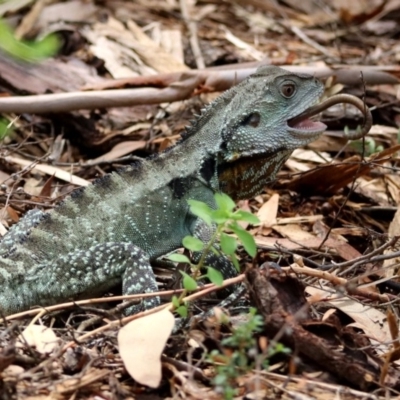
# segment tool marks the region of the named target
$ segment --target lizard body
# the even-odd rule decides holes
[[[131,294],[156,291],[157,287],[150,263],[166,253],[178,248],[186,235],[194,235],[206,242],[212,233],[208,227],[190,212],[187,199],[196,199],[215,207],[213,195],[218,191],[223,191],[235,199],[250,198],[260,192],[274,176],[293,150],[316,139],[326,128],[324,124],[308,120],[297,122],[293,127],[287,122],[316,103],[323,92],[323,85],[311,76],[290,73],[277,67],[260,67],[257,72],[210,103],[176,145],[159,154],[107,175],[85,188],[76,190],[49,213],[31,209],[4,237],[0,243],[0,313],[7,315],[39,305],[44,306],[101,293],[122,282],[123,294]],[[226,258],[213,261],[226,275],[230,274]],[[155,298],[144,301],[144,307],[154,307],[159,300]]]

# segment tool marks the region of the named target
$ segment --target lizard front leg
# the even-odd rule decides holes
[[[31,269],[17,288],[7,287],[0,294],[0,311],[6,315],[28,309],[34,306],[49,306],[60,302],[86,298],[99,294],[110,289],[122,280],[122,290],[124,295],[155,292],[157,288],[154,274],[147,255],[142,249],[130,243],[109,242],[96,245],[86,250],[79,250],[60,257],[49,264],[42,264]],[[142,305],[130,307],[125,311],[128,315],[139,311],[157,306],[160,301],[158,297],[144,299]]]

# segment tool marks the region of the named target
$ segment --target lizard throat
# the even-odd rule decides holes
[[[250,198],[262,192],[264,186],[275,178],[276,174],[292,152],[278,148],[277,152],[248,157],[243,157],[231,162],[224,162],[218,165],[217,169],[218,175],[218,179],[221,191],[227,194],[235,200],[246,199]]]

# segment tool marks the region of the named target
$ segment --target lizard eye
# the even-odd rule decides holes
[[[280,89],[282,95],[286,98],[290,98],[294,95],[296,91],[296,87],[294,83],[286,83],[282,85]]]
[[[254,112],[248,116],[243,120],[242,125],[249,125],[255,128],[257,128],[260,122],[260,120],[261,118],[259,113],[258,112]]]

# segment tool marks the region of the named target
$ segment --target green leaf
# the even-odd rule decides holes
[[[217,224],[223,224],[229,220],[231,216],[232,215],[224,210],[220,210],[220,209],[218,210],[213,210],[211,217],[212,221],[216,223]]]
[[[198,286],[196,281],[189,275],[183,271],[178,271],[182,274],[183,278],[183,287],[188,291],[192,291],[196,290]]]
[[[188,311],[187,306],[183,305],[178,307],[174,310],[183,318],[187,318],[188,314]]]
[[[203,250],[204,246],[204,243],[199,239],[195,237],[191,236],[187,236],[183,238],[182,243],[185,248],[191,251],[195,251],[195,252]]]
[[[208,205],[202,202],[195,200],[188,200],[188,203],[190,207],[190,211],[195,215],[202,219],[202,220],[206,222],[206,224],[211,226],[212,224],[212,220],[211,216],[213,211]]]
[[[172,304],[173,305],[175,309],[179,307],[180,307],[180,303],[178,297],[174,295],[171,300]]]
[[[189,263],[190,265],[190,260],[185,255],[181,254],[174,253],[167,256],[168,259],[175,262],[180,262]]]
[[[242,210],[237,210],[232,217],[232,219],[237,220],[244,221],[254,225],[260,223],[260,222],[259,218],[255,215],[249,212]]]
[[[51,56],[55,54],[60,46],[60,43],[58,37],[54,35],[50,35],[39,41],[34,41],[18,40],[15,36],[11,29],[4,21],[0,20],[0,48],[14,57],[29,62],[40,61],[40,60]]]
[[[245,250],[251,257],[255,257],[257,250],[256,245],[254,239],[252,235],[238,225],[233,223],[230,227],[235,234],[237,235]]]
[[[207,276],[210,281],[217,286],[221,286],[223,282],[224,279],[222,273],[218,270],[211,267],[207,267]]]
[[[236,240],[234,237],[230,236],[225,233],[221,233],[220,238],[220,244],[223,252],[228,255],[234,254],[235,250],[236,252],[237,244]]]
[[[239,262],[235,255],[232,255],[230,258],[233,264],[238,272],[239,274],[240,272],[240,267]]]
[[[215,193],[214,198],[219,209],[230,212],[236,207],[235,203],[227,194],[223,193]]]
[[[12,129],[11,124],[7,119],[3,118],[0,118],[0,140],[2,140],[13,131],[13,127]]]
[[[33,43],[29,43],[31,47],[34,54],[35,59],[42,59],[50,57],[56,54],[60,46],[60,42],[57,36],[53,34],[51,34],[38,41]]]

